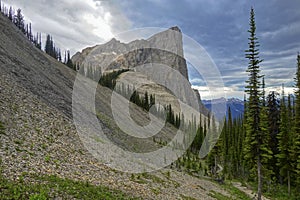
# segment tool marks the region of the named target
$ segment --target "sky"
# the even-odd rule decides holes
[[[152,27],[167,28],[177,25],[184,34],[192,38],[204,47],[220,71],[224,82],[227,98],[234,97],[243,98],[245,83],[247,76],[246,70],[248,62],[244,55],[248,45],[249,12],[252,5],[255,10],[256,16],[257,34],[260,44],[260,57],[264,60],[261,64],[261,73],[265,75],[267,91],[276,91],[281,92],[281,85],[285,83],[285,93],[292,93],[296,68],[296,59],[297,53],[300,49],[300,0],[270,0],[266,1],[252,0],[181,0],[107,0],[103,1],[89,0],[35,0],[31,1],[17,0],[1,0],[7,5],[11,5],[17,8],[21,8],[27,23],[31,21],[34,31],[51,34],[57,46],[70,49],[73,54],[87,47],[106,42],[119,33],[138,28]],[[206,98],[209,92],[202,78],[189,67],[189,77],[193,87],[199,89],[202,99]]]

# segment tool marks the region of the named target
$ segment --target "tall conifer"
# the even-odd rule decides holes
[[[247,72],[248,72],[249,76],[248,80],[246,81],[247,85],[245,91],[249,96],[246,113],[247,114],[245,126],[246,126],[246,132],[245,149],[244,147],[245,155],[245,159],[252,175],[256,174],[255,173],[255,168],[257,171],[257,177],[258,187],[257,194],[258,200],[261,200],[262,192],[263,179],[262,166],[263,162],[269,157],[271,152],[266,145],[267,135],[266,125],[267,117],[265,114],[265,109],[262,105],[262,99],[263,97],[261,89],[261,81],[260,68],[259,64],[263,61],[259,57],[259,44],[258,39],[256,35],[256,28],[254,8],[251,8],[250,15],[250,28],[248,31],[250,35],[248,44],[250,48],[246,52],[245,56],[249,61]]]

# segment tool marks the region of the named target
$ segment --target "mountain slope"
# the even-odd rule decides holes
[[[218,110],[223,110],[219,108],[221,104],[223,104],[225,101],[226,103],[227,110],[226,111],[228,111],[229,108],[231,109],[232,117],[234,119],[242,116],[244,112],[244,103],[242,100],[234,98],[226,99],[222,98],[220,99],[208,100],[204,100],[202,101],[206,108],[210,110],[212,109],[212,106],[214,106],[214,110],[216,111],[215,116],[220,120],[224,118],[223,113],[224,112],[218,112]],[[226,112],[226,117],[228,117],[228,112],[227,112]]]
[[[181,172],[177,172],[170,169],[165,169],[146,176],[140,175],[138,179],[129,174],[115,171],[95,159],[84,147],[78,135],[72,120],[72,91],[76,73],[32,46],[18,30],[4,17],[0,14],[0,120],[5,128],[5,133],[0,135],[0,150],[2,174],[6,177],[15,181],[35,182],[30,176],[35,175],[43,175],[48,174],[80,181],[87,182],[97,185],[102,184],[114,189],[119,189],[130,195],[138,196],[144,199],[179,199],[183,196],[188,196],[199,199],[214,199],[208,195],[212,190],[228,196],[228,193],[212,182],[195,178]],[[151,149],[160,147],[150,139],[141,140],[129,138],[130,144],[126,143],[129,137],[116,129],[110,109],[110,100],[111,90],[98,86],[95,99],[96,108],[105,132],[111,140],[126,149],[134,151],[143,151],[143,148]],[[138,120],[146,121],[147,115],[139,108],[132,104],[132,111]],[[173,136],[174,128],[168,124],[159,136],[167,140]],[[67,198],[61,194],[52,194],[54,198]],[[165,175],[169,170],[170,176]]]

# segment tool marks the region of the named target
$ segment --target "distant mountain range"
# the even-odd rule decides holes
[[[202,100],[203,103],[207,109],[212,110],[212,106],[214,107],[215,115],[217,119],[223,119],[224,117],[224,112],[222,111],[222,107],[226,101],[226,117],[228,117],[228,111],[229,107],[230,107],[232,114],[232,118],[236,118],[242,115],[244,111],[244,101],[236,98],[224,99],[226,98],[218,98],[220,99],[206,100]]]

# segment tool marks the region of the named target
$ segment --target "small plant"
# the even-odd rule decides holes
[[[133,174],[131,174],[130,180],[134,181],[133,180],[135,179],[135,175]]]
[[[43,147],[41,148],[45,150],[47,147],[47,146],[44,142],[41,147]]]
[[[48,162],[50,162],[51,157],[49,156],[51,155],[46,155],[45,157],[45,161]]]
[[[169,180],[171,176],[170,171],[168,171],[166,172],[166,176]]]
[[[161,192],[159,188],[151,188],[151,191],[156,195],[160,194],[160,192]]]
[[[20,140],[15,140],[14,143],[18,145],[22,145],[24,143]]]
[[[35,194],[29,197],[29,200],[47,200],[48,199],[46,195],[43,193],[39,194]]]
[[[0,120],[0,136],[1,134],[6,135],[5,132],[5,128],[2,122]]]
[[[220,193],[213,191],[212,190],[209,194],[209,196],[210,196],[218,200],[231,200],[232,198],[226,196]]]
[[[181,198],[185,200],[195,200],[197,199],[187,196],[186,196],[182,194],[180,194]]]

